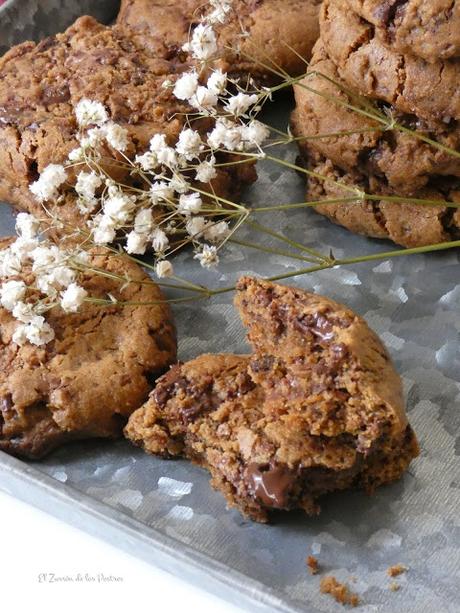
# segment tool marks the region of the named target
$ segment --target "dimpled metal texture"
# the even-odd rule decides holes
[[[314,519],[300,514],[278,515],[272,525],[258,525],[244,519],[234,510],[228,511],[221,495],[210,488],[206,472],[184,461],[165,461],[148,456],[124,441],[73,444],[56,452],[40,463],[26,464],[0,453],[0,487],[210,590],[251,611],[301,611],[329,613],[343,608],[318,590],[320,578],[326,574],[348,583],[361,600],[360,611],[390,613],[458,612],[460,593],[460,438],[460,343],[460,268],[458,251],[444,253],[381,260],[298,277],[289,282],[343,302],[367,319],[386,344],[404,381],[409,418],[420,440],[422,452],[401,481],[378,490],[371,498],[360,492],[345,492],[329,496],[322,501],[322,514]],[[175,306],[181,360],[188,360],[204,352],[248,352],[244,330],[232,304],[233,294],[223,294],[213,299]],[[90,6],[93,14],[110,21],[116,2],[10,0],[0,11],[0,41],[11,43],[48,34],[48,28],[61,29]],[[350,257],[394,249],[392,244],[355,236],[308,209],[262,214],[259,221],[306,245],[328,253],[331,248],[336,257]],[[295,272],[303,263],[230,244],[223,254],[218,271],[202,271],[185,251],[175,259],[175,270],[192,281],[212,286],[231,286],[241,273],[271,276]],[[288,168],[266,161],[259,165],[259,181],[244,195],[244,202],[259,206],[304,201],[304,180]],[[278,98],[264,118],[283,128],[287,125],[291,100]],[[387,568],[400,562],[410,570],[396,579],[401,588],[393,593]],[[280,244],[243,227],[239,238],[279,248]],[[11,233],[14,221],[8,206],[0,207],[1,233]],[[324,574],[311,577],[304,561],[309,554],[317,557]],[[292,163],[297,155],[295,146],[276,153]]]

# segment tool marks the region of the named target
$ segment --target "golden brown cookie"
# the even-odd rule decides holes
[[[425,121],[415,116],[399,113],[394,108],[373,106],[356,94],[341,80],[336,67],[327,54],[322,43],[317,41],[310,67],[311,72],[298,84],[294,86],[296,106],[292,121],[296,136],[304,137],[309,146],[347,172],[358,172],[375,177],[401,194],[412,194],[426,186],[433,177],[444,176],[460,176],[460,158],[424,142],[408,133],[395,129],[386,129],[385,125],[368,117],[369,113],[377,113],[390,123],[392,119],[404,126],[455,150],[460,147],[460,131],[456,125],[450,127],[443,122]],[[329,134],[335,135],[330,137],[317,138]]]
[[[234,0],[225,24],[215,26],[218,36],[218,46],[221,51],[221,58],[216,65],[235,76],[252,76],[264,82],[275,82],[279,79],[267,66],[278,71],[280,68],[293,77],[306,71],[312,48],[319,34],[318,15],[321,0]],[[153,0],[122,0],[118,23],[132,29],[134,39],[138,45],[144,46],[155,56],[167,58],[184,57],[180,49],[188,40],[193,29],[213,7],[201,0],[168,0],[160,2]]]
[[[132,282],[121,287],[123,282],[88,271],[80,282],[91,297],[107,298],[110,293],[116,300],[140,303],[158,303],[144,306],[98,306],[86,301],[76,313],[65,313],[59,306],[46,313],[46,319],[55,332],[55,339],[46,345],[38,346],[27,343],[20,347],[11,340],[18,323],[6,309],[0,307],[0,332],[2,340],[0,351],[0,449],[14,455],[31,458],[40,458],[57,446],[71,440],[99,437],[112,438],[119,436],[130,414],[144,402],[156,378],[163,373],[176,357],[175,329],[169,308],[161,292],[140,267],[128,260],[101,249],[89,259],[92,266],[114,275],[128,275]]]
[[[322,40],[328,54],[337,66],[338,74],[348,85],[369,98],[385,101],[401,112],[412,114],[429,121],[436,120],[449,123],[460,119],[460,89],[458,85],[460,70],[460,61],[456,59],[429,63],[422,59],[408,54],[402,54],[384,45],[375,33],[375,27],[350,10],[346,0],[325,0],[322,6],[320,23]]]
[[[0,199],[11,203],[19,209],[37,213],[37,205],[29,191],[29,186],[49,163],[63,164],[71,150],[78,146],[75,107],[81,99],[89,99],[103,103],[112,120],[128,130],[130,143],[126,154],[131,157],[137,152],[145,152],[152,135],[163,132],[173,144],[184,124],[184,114],[192,109],[175,98],[170,88],[162,87],[167,77],[173,79],[185,68],[177,62],[155,57],[137,46],[123,26],[106,27],[90,17],[81,17],[65,32],[38,43],[26,42],[10,50],[0,61]],[[250,163],[221,167],[211,186],[197,185],[226,198],[237,199],[242,185],[255,180],[255,172]],[[121,157],[114,151],[108,150],[101,163],[108,175],[117,180],[130,181],[129,171],[113,161]],[[64,217],[72,217],[76,226],[80,226],[85,219],[75,207],[75,198],[68,196],[60,206],[70,210]],[[193,126],[205,133],[210,124],[206,119]],[[56,208],[52,202],[47,204],[52,209]],[[69,185],[73,174],[69,172]]]
[[[361,318],[347,308],[324,297],[250,278],[239,280],[236,302],[254,352],[251,356],[205,355],[185,364],[174,366],[159,382],[146,404],[132,415],[125,430],[127,437],[148,452],[168,457],[183,455],[210,471],[213,485],[224,494],[229,504],[255,520],[266,521],[271,511],[301,508],[310,515],[318,512],[317,499],[327,492],[358,486],[370,492],[376,487],[399,478],[418,452],[417,442],[405,416],[401,382],[383,345]]]
[[[384,43],[402,53],[407,53],[419,56],[430,62],[434,62],[460,56],[460,5],[458,1],[446,0],[348,0],[348,6],[358,14],[376,27],[376,33]]]
[[[326,179],[313,176],[308,177],[307,184],[306,201],[313,202],[353,197],[353,192],[346,188],[353,188],[356,194],[364,192],[382,197],[373,200],[359,197],[352,202],[338,202],[316,206],[314,210],[327,217],[332,221],[356,233],[371,237],[391,240],[400,245],[408,248],[419,247],[458,239],[460,235],[460,222],[459,209],[446,206],[425,205],[411,201],[410,197],[400,202],[385,201],[385,196],[398,196],[377,178],[368,177],[357,172],[345,172],[310,148],[303,148],[305,168]],[[414,198],[435,201],[451,202],[460,204],[460,182],[443,185],[441,181],[430,187],[426,187],[413,194]]]

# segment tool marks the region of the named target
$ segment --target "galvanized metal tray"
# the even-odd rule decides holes
[[[368,497],[358,491],[339,494],[324,499],[322,516],[312,519],[299,514],[279,517],[275,525],[263,526],[242,519],[236,511],[228,511],[221,496],[209,488],[207,473],[182,461],[167,462],[147,456],[124,441],[80,443],[63,448],[41,463],[25,463],[0,453],[0,488],[167,570],[186,578],[250,611],[308,611],[313,613],[339,611],[341,607],[319,592],[319,578],[308,575],[304,560],[309,553],[317,554],[325,571],[349,582],[362,599],[362,612],[458,612],[460,599],[460,409],[460,343],[460,267],[458,251],[373,262],[297,278],[294,283],[344,302],[367,318],[386,343],[404,380],[410,419],[421,441],[422,453],[403,480]],[[231,304],[232,296],[226,294],[209,301],[180,306],[174,309],[179,331],[179,355],[183,361],[204,352],[246,352],[243,329]],[[10,0],[0,11],[0,40],[9,44],[64,28],[76,16],[88,10],[109,21],[115,12],[117,2]],[[333,248],[337,257],[389,250],[392,245],[355,236],[308,210],[268,214],[263,222],[318,249]],[[298,269],[295,261],[231,246],[227,249],[218,272],[208,273],[197,268],[184,252],[177,258],[176,267],[196,282],[227,285],[244,272],[271,276]],[[262,203],[298,202],[303,200],[303,181],[293,173],[267,162],[260,165],[260,179],[245,197],[245,202]],[[386,569],[396,563],[404,563],[410,571],[398,579],[402,589],[392,593]],[[273,103],[268,119],[280,125],[286,125],[290,102],[285,100]],[[14,224],[10,208],[0,207],[0,233],[9,234]],[[291,161],[295,156],[295,148],[283,154]]]

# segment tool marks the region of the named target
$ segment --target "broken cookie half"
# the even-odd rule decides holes
[[[238,283],[236,305],[247,328],[253,354],[249,356],[223,355],[203,355],[192,361],[175,366],[161,378],[146,404],[132,415],[125,430],[126,436],[148,452],[166,457],[183,456],[210,470],[213,486],[224,494],[229,504],[254,520],[267,521],[270,510],[302,509],[309,514],[319,513],[317,499],[327,492],[360,486],[370,493],[378,486],[398,479],[418,452],[417,440],[405,416],[401,382],[382,343],[361,318],[347,308],[321,296],[244,276]]]

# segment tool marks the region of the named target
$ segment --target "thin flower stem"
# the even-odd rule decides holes
[[[311,262],[315,262],[318,260],[307,257],[295,254],[282,250],[268,247],[246,241],[235,239],[229,239],[229,242],[252,249],[258,250],[267,253],[281,256],[302,261]]]
[[[288,238],[281,234],[276,232],[257,222],[251,221],[247,221],[247,225],[261,232],[263,232],[296,248],[309,254],[320,261],[324,261],[326,258],[320,253],[312,249],[306,247],[300,243]]]

